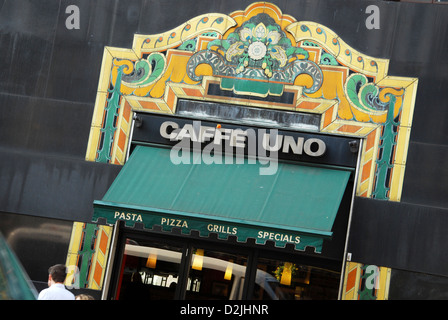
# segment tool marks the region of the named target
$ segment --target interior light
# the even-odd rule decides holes
[[[291,285],[292,269],[292,263],[288,262],[285,262],[283,269],[282,275],[280,281],[281,284],[284,285]]]
[[[231,280],[233,267],[233,261],[234,260],[230,259],[227,265],[227,266],[224,277],[225,280]]]
[[[158,255],[154,253],[150,253],[147,259],[146,263],[146,267],[154,269],[156,268],[157,256]]]
[[[202,249],[197,249],[195,254],[194,255],[193,263],[192,265],[192,269],[198,270],[201,271],[202,269],[203,262],[204,250]]]
[[[306,277],[304,281],[305,284],[310,284],[310,279],[311,269],[309,266],[308,268]]]

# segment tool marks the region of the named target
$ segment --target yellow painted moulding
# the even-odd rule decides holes
[[[298,22],[295,22],[286,27],[286,30],[292,34],[297,42],[305,40],[311,40],[316,42],[335,57],[341,64],[348,66],[354,70],[365,75],[375,77],[376,82],[382,79],[387,75],[389,64],[389,60],[372,57],[364,54],[354,49],[341,39],[337,34],[327,27],[318,23],[310,21],[302,21]]]
[[[184,23],[178,27],[166,32],[154,35],[135,35],[132,48],[136,55],[140,57],[145,53],[158,52],[179,46],[183,42],[205,32],[215,31],[222,35],[230,28],[236,25],[236,21],[226,14],[211,13],[198,16]]]

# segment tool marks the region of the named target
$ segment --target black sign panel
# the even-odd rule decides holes
[[[356,168],[359,139],[357,138],[288,130],[281,130],[276,128],[262,127],[226,122],[207,121],[185,117],[157,114],[139,113],[132,134],[132,144],[146,143],[181,147],[190,146],[192,150],[221,151],[228,154],[242,155],[259,158],[268,157],[276,157],[280,160],[295,161]]]

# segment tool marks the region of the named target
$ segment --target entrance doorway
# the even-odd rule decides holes
[[[122,265],[116,294],[119,300],[159,300],[174,299],[175,295],[175,289],[179,279],[179,275],[182,258],[182,247],[174,246],[156,242],[146,245],[141,245],[137,242],[131,239],[127,239],[122,257]]]
[[[317,300],[337,299],[340,279],[340,262],[329,264],[318,257],[308,257],[302,253],[283,250],[268,250],[259,245],[246,245],[221,241],[211,241],[123,228],[118,237],[119,242],[109,286],[108,299],[129,300],[169,300],[173,299],[202,300],[212,299],[217,300]]]

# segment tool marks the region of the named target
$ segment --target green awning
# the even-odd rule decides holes
[[[125,221],[127,226],[133,226],[136,222],[144,224],[145,228],[152,229],[156,224],[168,232],[176,227],[181,229],[182,233],[188,234],[195,229],[204,238],[215,232],[222,240],[234,235],[240,242],[246,242],[248,238],[254,238],[257,243],[263,244],[268,240],[274,241],[276,246],[283,247],[288,243],[294,243],[297,250],[305,250],[306,246],[314,247],[317,252],[321,252],[323,239],[331,237],[333,224],[350,175],[350,171],[278,162],[276,173],[271,175],[260,175],[260,168],[268,166],[257,161],[229,164],[225,161],[221,164],[207,164],[202,161],[199,153],[192,155],[198,157],[194,164],[173,164],[170,158],[170,149],[144,146],[137,146],[102,200],[94,202],[94,214],[93,221],[103,218],[111,224],[120,219]]]

